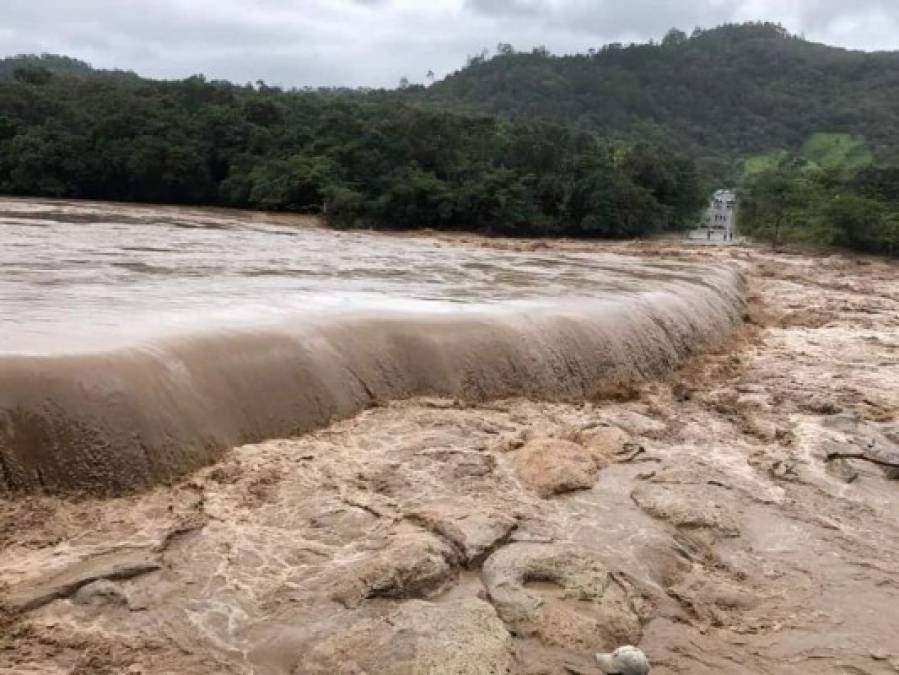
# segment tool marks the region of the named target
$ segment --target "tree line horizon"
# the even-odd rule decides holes
[[[526,53],[500,42],[494,56],[472,56],[465,67],[428,87],[412,84],[393,90],[346,89],[286,90],[264,84],[238,85],[195,76],[181,80],[150,80],[125,71],[97,71],[77,59],[47,55],[0,59],[0,191],[11,194],[213,205],[320,213],[336,226],[461,229],[508,235],[630,237],[693,226],[715,187],[737,186],[747,206],[743,225],[757,236],[841,245],[895,253],[899,192],[891,181],[899,150],[899,53],[861,53],[808,42],[776,24],[760,22],[685,32],[673,29],[658,43],[605,46],[584,54],[555,56],[540,47]],[[815,166],[800,159],[804,142],[819,132],[865,139],[865,164]],[[769,226],[778,199],[789,207],[788,225]],[[746,169],[754,156],[777,156],[751,175]],[[821,207],[833,194],[852,197],[827,210]],[[798,192],[785,202],[784,184]]]

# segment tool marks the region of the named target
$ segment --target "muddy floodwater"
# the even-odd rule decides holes
[[[0,431],[1,485],[13,491],[70,489],[109,493],[166,481],[212,461],[233,445],[305,432],[375,404],[420,395],[442,395],[473,401],[517,395],[585,400],[602,389],[667,371],[711,341],[719,340],[739,319],[742,287],[738,271],[727,267],[574,252],[491,250],[430,238],[335,232],[302,219],[235,212],[54,202],[7,201],[0,204],[4,237],[0,249],[0,374],[6,386],[0,394],[0,410],[8,420]]]
[[[598,674],[592,654],[633,643],[648,653],[654,675],[888,675],[899,671],[899,271],[890,260],[777,251],[748,244],[697,247],[677,240],[646,242],[509,241],[466,235],[410,235],[328,231],[309,219],[222,211],[6,200],[0,209],[0,673],[548,675]]]
[[[409,238],[325,229],[308,219],[222,210],[200,210],[55,201],[0,200],[0,352],[46,352],[104,348],[154,336],[220,328],[230,329],[338,312],[391,311],[422,312],[495,311],[496,306],[600,298],[652,290],[667,281],[695,282],[704,274],[694,265],[582,253],[496,251],[455,245],[427,238]]]

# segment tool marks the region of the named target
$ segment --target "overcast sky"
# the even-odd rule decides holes
[[[782,22],[789,30],[816,41],[867,50],[899,48],[899,0],[0,0],[0,55],[37,52],[61,53],[84,59],[98,67],[130,69],[150,77],[179,78],[198,73],[239,82],[260,80],[288,87],[310,85],[395,86],[402,76],[421,83],[430,69],[440,77],[459,68],[469,56],[503,41],[525,50],[543,44],[556,54],[583,51],[610,43],[658,39],[673,25],[689,32],[694,26],[711,27],[724,22],[764,19]]]

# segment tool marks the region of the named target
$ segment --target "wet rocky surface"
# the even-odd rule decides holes
[[[675,244],[605,244],[489,242],[468,238],[471,246],[558,247],[690,260],[712,255],[742,268],[751,293],[745,322],[728,340],[664,380],[624,389],[608,399],[571,403],[510,400],[478,405],[433,398],[386,403],[311,434],[236,448],[220,462],[168,487],[116,499],[32,497],[0,500],[0,673],[595,673],[591,654],[632,642],[648,652],[656,673],[899,673],[899,488],[893,464],[899,452],[899,268],[881,260],[785,253],[743,246],[695,249]]]

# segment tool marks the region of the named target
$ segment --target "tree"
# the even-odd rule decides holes
[[[866,54],[836,49],[790,37],[774,23],[749,23],[696,31],[690,40],[678,29],[671,30],[658,48],[645,44],[605,46],[589,59],[583,55],[553,56],[540,50],[513,58],[496,58],[450,75],[423,94],[422,103],[455,110],[478,111],[511,119],[541,119],[574,126],[631,144],[643,141],[668,147],[691,157],[697,164],[704,187],[737,183],[742,173],[739,160],[775,149],[798,151],[812,133],[835,130],[865,138],[868,152],[881,162],[899,163],[899,136],[891,131],[899,127],[899,62],[895,53]]]
[[[15,68],[13,72],[13,76],[16,81],[26,84],[36,86],[42,86],[47,84],[52,80],[53,76],[51,72],[45,68],[38,65],[29,64],[25,64]]]
[[[664,37],[662,41],[662,46],[668,48],[680,45],[687,42],[688,38],[685,32],[675,28],[671,28]]]
[[[889,254],[897,253],[897,224],[899,220],[897,212],[890,213],[880,202],[862,196],[851,194],[842,194],[828,201],[823,209],[822,215],[825,221],[834,231],[834,242],[852,248],[871,251],[883,251]]]
[[[807,197],[801,189],[799,175],[788,167],[782,166],[760,173],[740,195],[742,227],[753,234],[770,240],[775,247],[781,246],[784,230],[794,225],[798,216],[808,209]]]
[[[334,226],[464,229],[514,235],[637,236],[660,229],[680,201],[690,201],[689,176],[696,174],[689,161],[652,144],[604,143],[595,133],[564,124],[496,116],[423,105],[417,89],[404,78],[405,93],[334,90],[286,91],[260,83],[239,86],[195,76],[179,81],[155,81],[85,69],[54,74],[50,80],[25,76],[0,78],[0,190],[20,194],[194,204],[210,204],[322,214]],[[534,76],[552,89],[559,84],[552,72],[538,70]],[[482,62],[486,70],[500,62],[548,58],[539,54]]]
[[[7,114],[0,114],[0,141],[11,138],[16,135],[16,126],[13,120]]]

